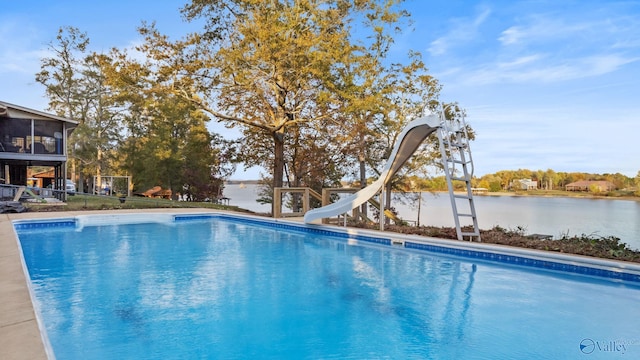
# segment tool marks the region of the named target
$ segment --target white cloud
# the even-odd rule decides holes
[[[564,19],[554,19],[539,15],[529,17],[529,24],[512,26],[502,32],[500,37],[498,38],[502,45],[529,44],[542,42],[553,41],[566,38],[572,38],[576,35],[582,34],[586,31],[592,31],[601,27],[598,23],[585,22],[569,23]]]
[[[502,32],[502,34],[499,38],[500,42],[505,45],[509,45],[514,44],[520,42],[521,38],[524,36],[523,32],[520,27],[514,26]]]
[[[487,20],[491,13],[491,10],[487,8],[483,8],[472,18],[460,18],[452,20],[453,26],[446,35],[442,36],[431,42],[430,46],[428,50],[433,56],[442,55],[448,52],[449,48],[454,45],[459,46],[469,42],[478,36],[478,28]]]
[[[534,54],[536,55],[531,55],[519,57],[511,61],[498,63],[497,66],[499,68],[505,69],[518,67],[533,63],[539,60],[543,57],[541,54]]]
[[[598,54],[582,58],[562,59],[554,59],[541,54],[537,54],[517,58],[508,62],[488,63],[471,70],[466,74],[459,74],[459,79],[469,85],[482,85],[504,83],[549,83],[598,76],[613,72],[628,64],[637,62],[640,58],[636,57],[627,57],[621,54]]]
[[[433,41],[429,50],[432,55],[449,55],[443,69],[432,65],[443,78],[453,78],[456,84],[477,85],[508,83],[551,83],[603,75],[617,71],[626,65],[637,61],[640,55],[636,50],[640,44],[637,39],[638,25],[630,21],[626,14],[614,13],[604,15],[596,11],[579,10],[573,11],[561,10],[541,12],[533,10],[522,18],[506,18],[506,29],[498,34],[497,42],[486,42],[492,35],[486,32],[493,27],[487,24],[484,34],[479,31],[480,26],[488,21],[491,11],[485,9],[472,18],[454,20],[455,26],[445,35]],[[457,50],[456,55],[450,54],[453,46],[468,44],[466,53]],[[497,21],[492,15],[491,19],[495,25]]]
[[[621,55],[615,54],[608,55],[598,55],[583,59],[583,63],[584,67],[590,70],[589,75],[591,76],[604,74],[612,72],[617,70],[623,66],[640,60],[640,57],[636,57],[632,58]]]
[[[506,30],[502,31],[498,37],[498,42],[504,47],[509,48],[520,47],[531,50],[532,47],[557,47],[559,51],[566,52],[587,51],[591,50],[602,51],[606,49],[637,49],[640,45],[637,35],[640,31],[640,24],[636,17],[620,10],[616,11],[614,5],[609,8],[583,8],[546,10],[540,13],[533,10],[526,17],[510,19],[511,24],[506,24]]]
[[[3,49],[0,53],[0,74],[5,73],[14,73],[35,74],[39,67],[39,60],[42,54],[42,50],[39,50],[40,46],[34,49],[33,44],[37,42],[37,31],[27,22],[20,21],[15,19],[11,20],[0,18],[0,49]]]
[[[447,39],[443,38],[439,38],[431,42],[431,46],[427,49],[431,54],[435,56],[444,54],[447,50],[447,45],[448,47],[449,42]]]

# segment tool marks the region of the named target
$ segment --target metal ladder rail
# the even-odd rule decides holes
[[[458,130],[456,133],[456,141],[458,148],[459,159],[452,159],[453,162],[459,163],[462,167],[467,195],[455,195],[456,198],[467,200],[470,213],[466,214],[458,213],[458,217],[463,216],[471,217],[473,225],[473,232],[461,232],[462,239],[466,236],[471,240],[475,236],[478,242],[481,241],[479,228],[477,220],[477,215],[475,209],[471,184],[471,180],[473,172],[473,164],[464,120],[462,120],[462,131]]]
[[[444,170],[450,196],[458,240],[463,240],[468,236],[470,241],[474,237],[481,241],[480,235],[471,187],[471,179],[473,168],[465,122],[464,121],[454,120],[456,124],[455,129],[452,129],[444,119],[438,132],[439,143]],[[467,195],[458,195],[454,193],[453,180],[465,181]],[[460,217],[470,217],[473,222],[473,232],[463,232],[460,223]],[[456,198],[468,199],[469,213],[459,213]],[[456,163],[462,167],[463,177],[455,177],[455,171]],[[471,173],[469,170],[467,166],[471,166]]]

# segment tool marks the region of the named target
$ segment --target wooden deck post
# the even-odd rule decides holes
[[[282,207],[282,203],[281,205],[282,200],[281,193],[281,188],[277,187],[275,188],[274,189],[274,195],[273,204],[274,202],[273,211],[273,217],[275,218],[279,218],[281,217]]]

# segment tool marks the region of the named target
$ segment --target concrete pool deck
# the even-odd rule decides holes
[[[36,317],[20,255],[19,243],[15,237],[12,220],[33,220],[51,218],[75,217],[81,215],[113,215],[151,213],[187,213],[191,214],[202,213],[222,213],[216,210],[191,208],[166,208],[158,209],[110,210],[53,212],[31,212],[19,214],[0,214],[0,360],[47,359],[47,352]],[[409,241],[427,244],[448,244],[459,248],[472,249],[480,249],[493,252],[514,254],[575,263],[587,264],[594,267],[609,266],[640,275],[640,266],[635,264],[562,254],[557,254],[535,250],[522,249],[486,244],[479,244],[450,240],[419,237],[393,233],[382,234],[376,231],[362,231],[354,229],[350,231],[376,236],[389,237],[396,241]],[[275,219],[283,222],[296,223],[302,222],[302,218]],[[326,226],[330,228],[340,228],[333,226]],[[248,215],[239,212],[238,215]]]

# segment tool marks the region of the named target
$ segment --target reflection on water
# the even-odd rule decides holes
[[[616,236],[633,248],[640,250],[640,202],[627,200],[586,199],[552,197],[504,196],[475,196],[475,203],[480,229],[488,229],[498,226],[508,229],[524,228],[526,233],[536,233],[552,235],[556,238],[566,235]],[[454,227],[454,223],[448,194],[439,194],[423,193],[421,205],[418,212],[418,195],[407,197],[396,195],[393,205],[403,219],[414,222],[419,221],[420,225]],[[262,205],[255,201],[258,197],[256,185],[246,185],[243,189],[238,185],[226,185],[224,194],[231,199],[231,204],[257,212],[271,212],[270,204]]]

